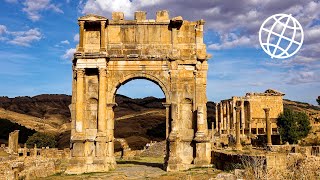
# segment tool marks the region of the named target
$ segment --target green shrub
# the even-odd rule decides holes
[[[285,109],[283,113],[278,117],[277,121],[277,125],[279,128],[279,132],[283,141],[288,142],[291,144],[293,143],[297,143],[298,141],[299,140],[307,136],[311,128],[308,116],[303,112],[296,112],[290,109]]]
[[[30,136],[29,135],[27,142],[26,142],[29,147],[31,146],[31,147],[35,145],[36,143],[37,147],[47,147],[54,148],[56,146],[57,142],[55,139],[55,136],[43,133],[37,132]]]

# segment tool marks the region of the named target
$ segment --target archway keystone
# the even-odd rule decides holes
[[[170,19],[167,11],[158,11],[156,20],[149,20],[145,19],[146,12],[135,12],[135,20],[123,20],[123,13],[113,13],[113,19],[108,19],[104,17],[95,15],[87,15],[79,18],[80,33],[80,40],[73,61],[72,101],[71,110],[72,114],[71,135],[71,155],[70,164],[66,172],[71,174],[78,173],[109,171],[117,166],[114,155],[114,120],[115,94],[120,85],[134,79],[147,79],[159,85],[165,95],[166,101],[164,105],[166,109],[166,129],[167,149],[164,166],[167,171],[173,171],[184,170],[192,167],[210,164],[210,146],[208,134],[206,105],[207,101],[206,92],[207,73],[208,67],[207,61],[206,46],[203,42],[203,20],[192,22],[183,20],[181,16]]]

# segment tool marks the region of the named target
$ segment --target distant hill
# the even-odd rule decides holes
[[[70,112],[68,107],[71,102],[71,96],[60,94],[45,94],[32,97],[18,97],[12,98],[4,97],[0,97],[0,119],[8,119],[13,123],[17,123],[30,129],[43,132],[48,132],[56,134],[58,141],[58,148],[69,147],[70,131]],[[134,99],[121,95],[116,94],[116,101],[117,105],[115,108],[115,137],[122,138],[126,138],[131,148],[136,149],[142,148],[146,143],[152,140],[160,141],[164,139],[165,134],[165,109],[162,104],[166,100],[163,98],[150,97]],[[290,108],[297,111],[303,111],[308,114],[313,124],[320,119],[320,107],[311,105],[307,103],[297,102],[296,101],[284,100],[284,108]],[[215,115],[215,102],[207,102],[207,115],[209,127],[211,129],[211,123],[214,119]]]

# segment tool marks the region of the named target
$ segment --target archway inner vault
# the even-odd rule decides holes
[[[155,20],[146,20],[146,12],[135,12],[134,20],[124,20],[124,14],[119,12],[112,14],[112,20],[101,16],[93,15],[82,16],[78,19],[80,30],[80,39],[73,61],[72,103],[71,146],[71,158],[67,173],[101,172],[116,168],[116,163],[114,155],[114,119],[115,93],[119,86],[133,79],[147,79],[159,85],[167,98],[164,104],[166,108],[167,142],[167,149],[164,166],[167,171],[184,170],[196,166],[208,165],[210,161],[210,145],[208,136],[206,102],[207,104],[206,89],[207,73],[208,69],[206,47],[203,41],[203,20],[192,22],[183,20],[181,16],[170,19],[167,11],[158,11]]]

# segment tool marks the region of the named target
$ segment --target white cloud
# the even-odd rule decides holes
[[[23,46],[30,46],[31,43],[35,41],[39,41],[42,37],[42,35],[40,31],[36,28],[35,29],[31,29],[27,31],[14,32],[13,34],[17,34],[16,35],[13,39],[9,41],[9,43],[18,45]]]
[[[79,34],[75,34],[73,39],[75,43],[76,42],[79,42]]]
[[[299,71],[289,72],[288,76],[289,76],[286,82],[288,84],[296,85],[297,84],[311,83],[316,82],[320,82],[320,71],[317,72],[313,71],[306,70],[303,70]]]
[[[208,45],[208,49],[215,50],[226,49],[230,49],[232,48],[242,46],[240,47],[247,46],[252,46],[252,42],[255,37],[256,36],[251,36],[249,37],[245,36],[239,37],[236,35],[232,33],[225,35],[227,37],[221,37],[222,41],[221,43],[216,43]]]
[[[9,31],[5,25],[0,25],[0,39],[1,41],[5,41],[8,43],[21,46],[31,46],[29,45],[33,42],[38,41],[42,38],[42,35],[38,28],[35,28],[24,31]]]
[[[0,35],[1,35],[7,32],[7,27],[4,25],[0,25]]]
[[[63,44],[69,44],[71,43],[67,40],[64,40],[59,43]]]
[[[72,59],[74,54],[76,51],[76,49],[74,48],[69,48],[71,49],[67,49],[63,55],[60,57],[63,59],[71,60]]]
[[[29,19],[30,19],[33,21],[38,21],[41,17],[40,12],[46,10],[51,10],[58,13],[63,13],[63,11],[56,5],[50,2],[50,0],[27,0],[22,4],[25,6],[22,10],[27,13]]]

